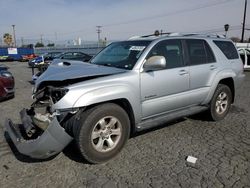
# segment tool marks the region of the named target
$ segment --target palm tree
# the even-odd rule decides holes
[[[12,39],[12,35],[8,33],[6,33],[3,35],[4,41],[4,43],[8,45],[9,46],[12,44],[13,40]]]

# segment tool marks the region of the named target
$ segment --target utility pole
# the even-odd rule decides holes
[[[21,37],[21,42],[22,48],[24,45],[24,39],[25,38]]]
[[[95,26],[97,27],[98,41],[98,47],[99,49],[100,41],[100,35],[102,26]]]
[[[242,31],[241,42],[245,41],[244,40],[245,24],[246,14],[247,4],[247,0],[245,0],[244,12],[243,21]]]
[[[43,43],[43,34],[40,35],[40,41],[42,45]]]
[[[57,38],[58,40],[57,36],[58,38],[57,33],[57,32],[55,32],[55,47],[57,43]]]
[[[14,47],[16,47],[16,42],[15,29],[15,25],[12,25],[13,29],[13,33],[14,41]]]

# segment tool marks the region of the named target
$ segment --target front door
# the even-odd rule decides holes
[[[142,113],[143,119],[145,119],[175,110],[176,110],[189,105],[187,92],[189,91],[189,67],[185,65],[183,58],[183,49],[182,40],[170,39],[168,40],[162,41],[154,46],[149,54],[146,59],[147,59],[153,56],[164,56],[166,59],[166,69],[154,71],[146,72],[142,72],[140,76],[141,86],[141,93]]]

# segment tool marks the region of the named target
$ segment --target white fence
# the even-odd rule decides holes
[[[34,49],[34,53],[39,55],[42,54],[49,52],[65,52],[70,51],[77,52],[81,52],[91,55],[95,55],[105,47],[83,47],[77,46],[79,47],[46,47],[36,48]]]

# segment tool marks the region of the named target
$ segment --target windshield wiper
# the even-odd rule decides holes
[[[123,69],[126,69],[126,67],[114,64],[108,63],[104,63],[100,64],[96,64],[97,65],[111,67]],[[92,63],[94,64],[96,63]]]
[[[102,64],[96,64],[98,65],[105,66],[112,67],[112,64],[108,63],[104,63]]]

